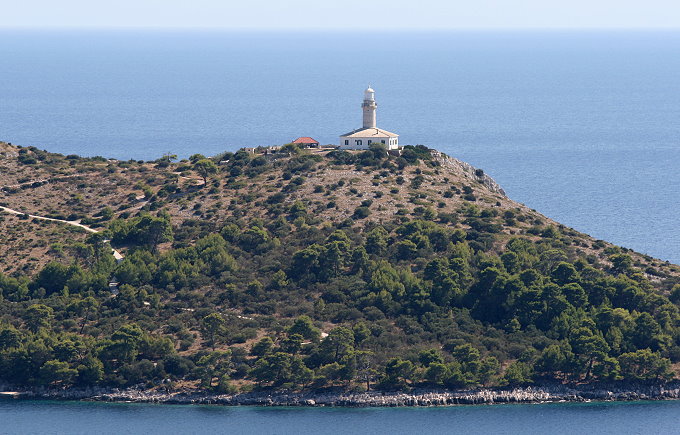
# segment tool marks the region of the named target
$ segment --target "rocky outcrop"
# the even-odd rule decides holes
[[[476,168],[468,163],[449,156],[439,151],[431,150],[431,154],[435,160],[439,162],[441,166],[454,172],[463,175],[464,177],[482,184],[491,192],[506,196],[505,192],[495,180],[486,174],[483,170]]]
[[[680,381],[668,384],[610,385],[599,384],[593,385],[571,386],[558,384],[545,386],[495,390],[485,389],[458,391],[434,390],[417,390],[410,392],[366,392],[362,393],[340,392],[330,392],[320,393],[310,392],[296,393],[258,392],[229,395],[214,395],[197,392],[174,392],[168,393],[156,391],[106,389],[68,390],[35,390],[22,392],[20,397],[50,399],[183,404],[214,404],[232,406],[320,406],[365,407],[441,406],[481,404],[516,403],[538,403],[561,402],[655,400],[680,399]]]

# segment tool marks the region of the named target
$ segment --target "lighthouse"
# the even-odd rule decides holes
[[[389,150],[398,149],[398,135],[377,127],[376,118],[377,105],[375,97],[375,90],[369,86],[364,92],[364,97],[362,105],[363,124],[362,127],[340,136],[339,145],[341,149],[368,149],[373,144],[380,144],[385,146]]]
[[[364,100],[362,104],[363,118],[363,128],[376,128],[376,112],[377,104],[375,100],[375,91],[369,86],[364,92]]]

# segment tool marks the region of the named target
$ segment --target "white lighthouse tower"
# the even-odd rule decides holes
[[[375,100],[375,91],[369,86],[364,92],[364,100],[362,104],[363,116],[363,128],[376,128],[376,112],[377,104]]]
[[[339,143],[341,149],[367,149],[373,144],[382,144],[388,149],[398,149],[398,135],[376,127],[376,114],[377,104],[375,98],[375,91],[369,86],[364,92],[364,99],[362,104],[363,122],[362,128],[354,130],[341,136]]]

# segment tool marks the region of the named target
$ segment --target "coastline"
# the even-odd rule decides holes
[[[680,400],[680,380],[665,384],[653,383],[626,384],[621,386],[600,384],[571,386],[559,384],[502,389],[444,390],[416,389],[410,392],[308,392],[256,392],[233,394],[208,394],[201,392],[165,392],[137,389],[77,389],[57,390],[53,389],[15,390],[0,393],[1,396],[17,399],[42,400],[66,400],[85,401],[197,405],[250,406],[298,406],[321,407],[424,407],[466,405],[521,404],[568,402],[659,400]]]

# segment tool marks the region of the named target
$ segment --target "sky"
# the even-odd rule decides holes
[[[0,0],[0,27],[128,27],[258,29],[393,29],[401,29],[538,28],[680,28],[680,0],[344,0],[64,0]]]

